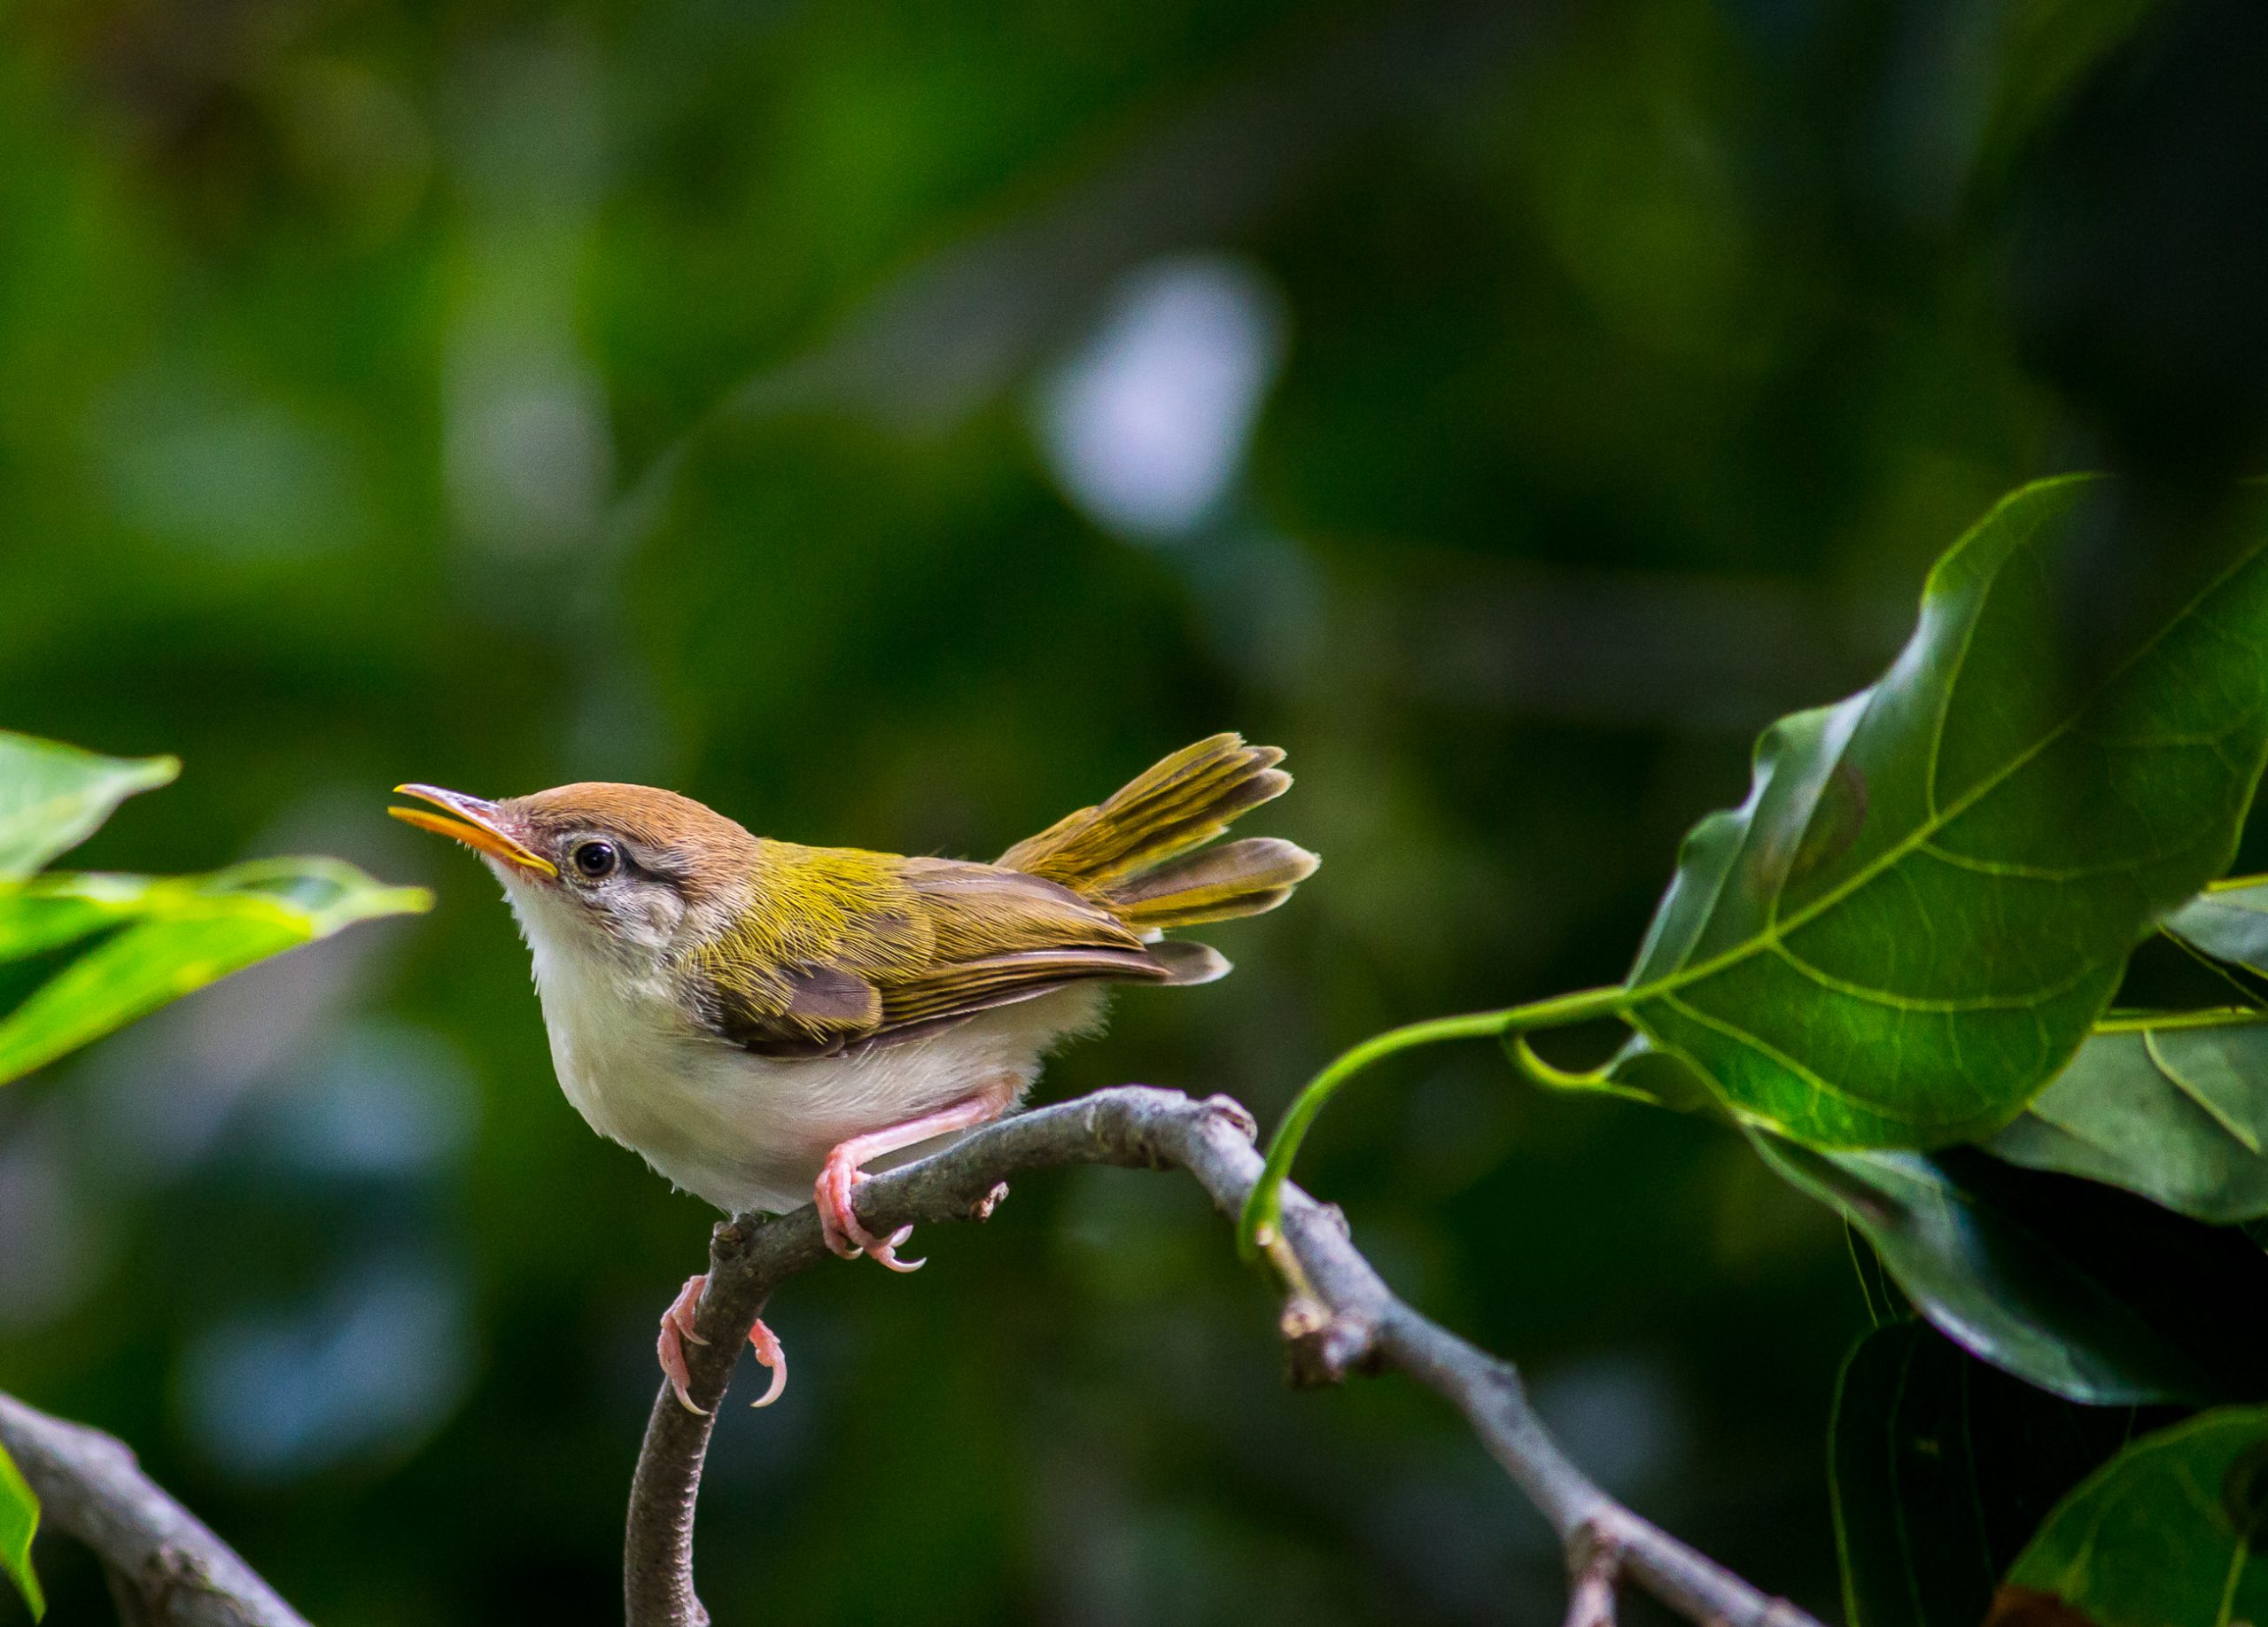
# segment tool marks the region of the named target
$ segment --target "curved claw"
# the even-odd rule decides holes
[[[705,1345],[708,1342],[694,1328],[694,1312],[705,1283],[705,1274],[688,1279],[680,1294],[662,1316],[656,1346],[657,1360],[680,1404],[695,1415],[707,1417],[709,1412],[695,1404],[689,1394],[689,1375],[682,1349],[685,1341]]]
[[[905,1273],[919,1270],[926,1264],[926,1259],[900,1260],[894,1250],[909,1238],[913,1228],[910,1224],[900,1227],[886,1239],[868,1239],[864,1249],[868,1257],[892,1271]]]
[[[848,1213],[847,1200],[837,1201],[828,1191],[827,1178],[823,1174],[819,1184],[815,1203],[820,1218],[824,1243],[830,1252],[843,1259],[857,1259],[862,1251],[860,1246],[852,1241],[838,1216]]]
[[[862,1175],[846,1161],[830,1157],[815,1183],[813,1202],[820,1220],[825,1245],[841,1258],[854,1259],[859,1257],[866,1239],[850,1211],[850,1192]]]
[[[765,1407],[774,1403],[784,1391],[788,1378],[787,1363],[783,1347],[778,1338],[759,1318],[750,1327],[748,1337],[756,1360],[772,1373],[771,1381],[764,1396],[750,1405],[756,1408]]]
[[[854,1259],[864,1254],[893,1271],[904,1273],[920,1269],[925,1260],[902,1261],[894,1251],[912,1234],[913,1226],[901,1226],[886,1239],[874,1236],[857,1218],[850,1201],[857,1187],[869,1179],[846,1158],[830,1156],[814,1187],[814,1200],[827,1247],[842,1257]]]
[[[709,1412],[695,1404],[689,1394],[690,1375],[684,1358],[683,1343],[705,1345],[709,1342],[695,1331],[694,1319],[699,1298],[705,1287],[705,1274],[688,1279],[680,1294],[662,1316],[656,1347],[658,1361],[680,1404],[696,1416],[709,1417]],[[771,1381],[765,1396],[752,1405],[759,1407],[772,1405],[783,1393],[787,1380],[787,1363],[782,1343],[760,1318],[751,1324],[747,1335],[757,1361],[772,1373]]]

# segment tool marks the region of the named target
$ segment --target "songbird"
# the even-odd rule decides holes
[[[1020,1105],[1051,1047],[1101,1029],[1107,986],[1115,981],[1189,986],[1223,977],[1230,963],[1207,945],[1162,936],[1168,930],[1272,910],[1317,867],[1317,857],[1280,838],[1247,838],[1208,846],[1239,816],[1289,788],[1281,752],[1223,733],[1169,757],[1099,805],[1072,814],[990,864],[812,846],[760,837],[695,800],[655,787],[585,782],[496,802],[419,783],[395,788],[444,811],[391,806],[392,815],[474,848],[500,879],[528,946],[556,1074],[566,1097],[595,1131],[640,1153],[659,1174],[728,1212],[783,1212],[810,1195],[833,1251],[905,1272],[922,1263],[897,1257],[911,1227],[878,1238],[860,1225],[850,1201],[868,1164],[905,1162]],[[662,1319],[656,1354],[680,1401],[692,1409],[682,1350],[705,1278],[692,1277]],[[759,1319],[748,1337],[773,1381],[760,1405],[777,1398],[787,1373],[780,1342]]]

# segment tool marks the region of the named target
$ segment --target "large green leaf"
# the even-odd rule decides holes
[[[2079,1406],[2045,1393],[1969,1357],[1922,1323],[1906,1321],[1878,1328],[1853,1347],[1838,1379],[1830,1437],[1830,1484],[1849,1627],[1977,1627],[2001,1577],[2055,1501],[2124,1445],[2134,1430],[2135,1409]]]
[[[2011,1166],[1969,1148],[1938,1152],[1828,1152],[1758,1133],[1751,1138],[1769,1164],[1799,1189],[1837,1209],[1863,1234],[1914,1304],[1954,1343],[2006,1371],[2070,1400],[2095,1405],[2168,1402],[2205,1403],[2268,1397],[2268,1256],[2240,1232],[2208,1227],[2108,1186]]]
[[[44,1615],[44,1600],[31,1563],[31,1546],[38,1525],[39,1508],[36,1498],[5,1451],[0,1447],[0,1576],[13,1584],[27,1604],[35,1621]]]
[[[175,758],[120,759],[102,756],[56,743],[0,730],[0,881],[21,880],[89,836],[128,796],[168,783],[180,771]]]
[[[1783,719],[1761,738],[1749,800],[1695,829],[1627,983],[1627,1016],[1657,1045],[1687,1057],[1740,1116],[1818,1146],[1932,1146],[1986,1134],[2008,1122],[2074,1053],[2116,988],[2129,953],[2155,923],[2226,867],[2268,747],[2268,545],[2252,512],[2233,561],[2123,642],[2082,658],[2058,643],[2054,582],[2073,541],[2114,520],[2109,484],[2072,478],[2025,487],[2004,501],[1948,552],[1930,575],[1916,633],[1881,681],[1840,705]]]
[[[2072,1063],[2016,1120],[1986,1144],[1994,1154],[2017,1164],[2108,1181],[2200,1219],[2224,1224],[2268,1214],[2268,1024],[2258,1012],[2171,1015],[2159,1024],[2096,1034],[2085,1043]]]
[[[2002,1623],[2078,1618],[2098,1627],[2230,1627],[2231,1623],[2268,1621],[2268,1408],[2211,1412],[2149,1436],[2130,1446],[2061,1502],[2011,1569],[1990,1622]]]
[[[101,875],[47,876],[0,891],[0,961],[91,938],[90,946],[54,971],[0,1021],[0,1084],[19,1076],[187,993],[261,960],[371,918],[425,909],[431,899],[422,889],[385,887],[351,865],[325,858],[260,860],[198,877],[156,878]]]

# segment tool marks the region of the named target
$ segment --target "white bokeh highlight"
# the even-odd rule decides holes
[[[1216,513],[1237,485],[1260,410],[1282,362],[1286,325],[1282,300],[1272,283],[1249,261],[1210,253],[1156,262],[1134,273],[1115,292],[1092,334],[1041,384],[1037,433],[1054,478],[1073,502],[1106,529],[1136,539],[1165,542],[1191,535]]]

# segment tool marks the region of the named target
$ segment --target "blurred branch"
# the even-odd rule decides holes
[[[1610,1621],[1616,1581],[1639,1586],[1688,1618],[1716,1627],[1820,1627],[1786,1600],[1770,1598],[1613,1500],[1565,1456],[1530,1407],[1516,1369],[1424,1318],[1397,1298],[1355,1247],[1340,1212],[1287,1187],[1282,1234],[1270,1257],[1288,1291],[1282,1322],[1295,1384],[1336,1383],[1349,1373],[1398,1370],[1440,1393],[1461,1411],[1482,1443],[1550,1524],[1567,1553],[1576,1616],[1587,1627]],[[1249,1114],[1225,1096],[1199,1102],[1177,1092],[1130,1085],[1018,1116],[977,1132],[947,1152],[874,1179],[858,1189],[856,1210],[873,1230],[983,1217],[998,1183],[1029,1171],[1085,1164],[1187,1171],[1225,1217],[1236,1217],[1262,1168]],[[709,1343],[687,1349],[692,1397],[710,1415],[688,1413],[664,1383],[654,1404],[632,1487],[625,1547],[625,1606],[629,1627],[699,1627],[709,1619],[693,1587],[692,1531],[700,1475],[714,1420],[750,1326],[787,1278],[830,1259],[809,1207],[767,1222],[743,1216],[717,1226],[695,1327]]]
[[[1587,1558],[1581,1555],[1578,1548],[1570,1548],[1572,1576],[1565,1627],[1617,1627],[1616,1606],[1619,1576],[1619,1560],[1613,1548],[1593,1543]]]
[[[43,1521],[83,1542],[103,1560],[123,1623],[139,1627],[307,1627],[307,1623],[219,1537],[143,1474],[131,1450],[106,1433],[47,1415],[6,1394],[0,1394],[0,1439],[42,1502]]]

